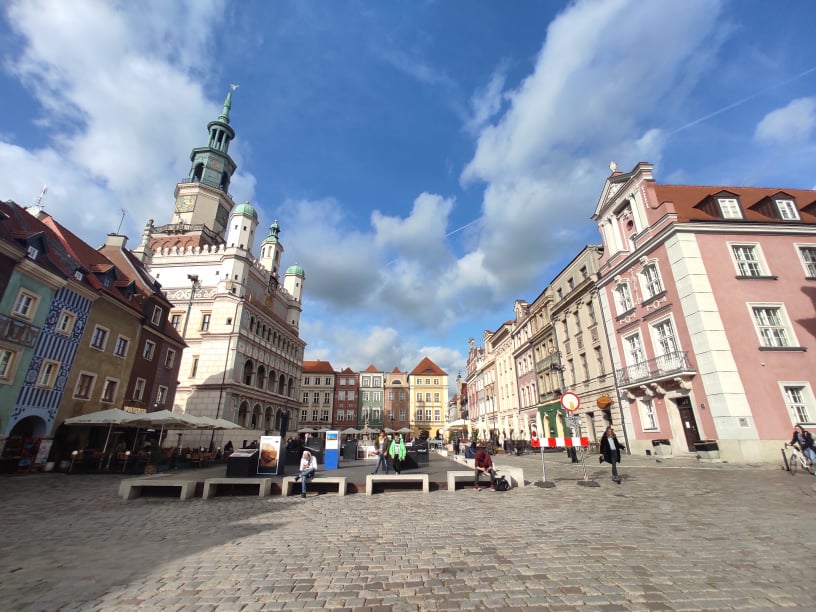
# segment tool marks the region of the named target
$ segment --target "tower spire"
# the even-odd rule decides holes
[[[233,92],[240,86],[236,84],[230,84],[230,90],[227,95],[225,100],[221,114],[218,118],[218,122],[219,121],[229,124],[229,113],[231,108],[232,96]]]

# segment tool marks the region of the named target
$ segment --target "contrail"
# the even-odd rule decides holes
[[[767,87],[744,98],[706,115],[689,123],[675,129],[666,134],[671,135],[696,125],[707,120],[743,104],[768,92],[775,89],[788,84],[816,71],[816,67],[812,67],[787,80],[777,83]]]

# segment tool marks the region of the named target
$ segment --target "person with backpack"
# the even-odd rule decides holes
[[[495,482],[495,472],[492,460],[489,453],[483,448],[481,448],[476,451],[474,465],[475,471],[474,486],[477,492],[481,490],[479,485],[481,473],[488,474],[490,479],[490,488],[492,491],[496,491]]]
[[[397,438],[397,434],[392,434],[392,438],[388,450],[388,454],[392,460],[392,466],[396,474],[400,474],[402,466],[402,462],[404,461],[407,455],[407,450],[401,433],[398,440]]]

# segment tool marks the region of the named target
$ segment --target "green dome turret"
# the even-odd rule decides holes
[[[287,268],[286,275],[294,275],[305,279],[305,272],[301,265],[296,264]]]
[[[249,202],[245,202],[235,207],[232,213],[234,217],[236,215],[241,215],[249,217],[256,221],[258,220],[258,215],[256,211]]]

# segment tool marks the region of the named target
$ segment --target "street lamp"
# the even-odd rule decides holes
[[[191,282],[191,291],[190,296],[188,302],[183,329],[181,335],[183,340],[186,336],[186,332],[191,312],[191,306],[193,301],[195,290],[198,284],[199,279],[197,275],[193,274],[188,274],[187,277]]]

